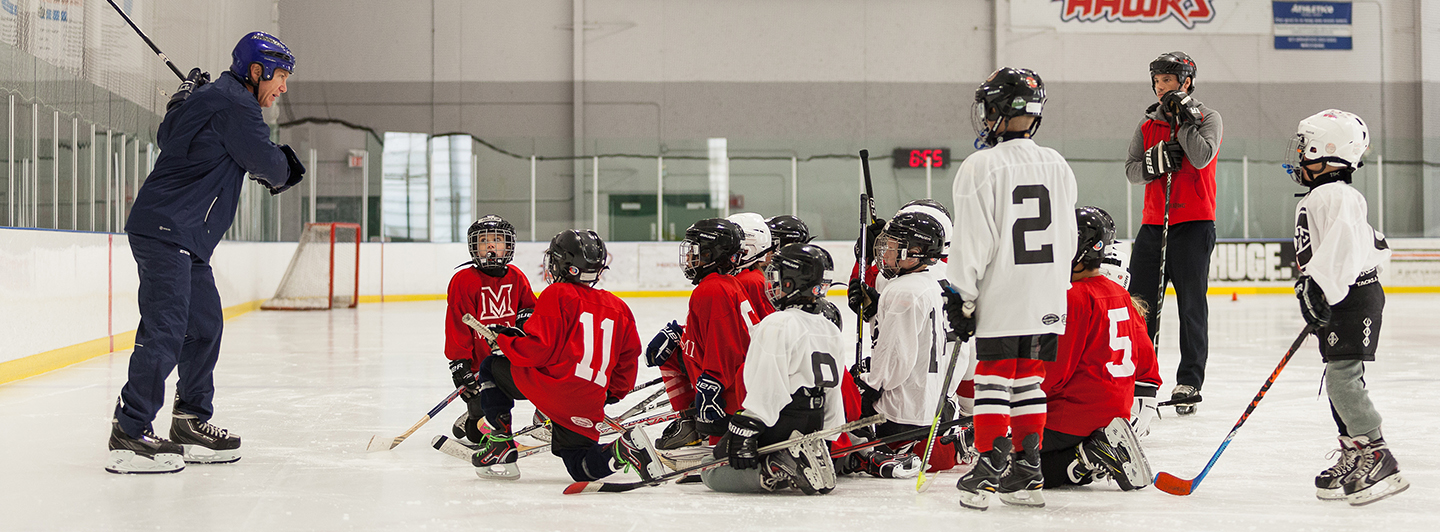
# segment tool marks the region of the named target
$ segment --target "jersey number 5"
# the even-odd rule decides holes
[[[1021,185],[1012,190],[1012,204],[1023,205],[1027,199],[1036,199],[1038,203],[1038,214],[1034,217],[1018,218],[1012,228],[1014,258],[1017,265],[1032,264],[1047,264],[1053,262],[1053,244],[1045,243],[1035,250],[1028,249],[1026,243],[1026,233],[1047,230],[1052,222],[1051,204],[1049,190],[1043,185]]]
[[[1119,324],[1129,319],[1129,310],[1125,308],[1108,309],[1107,315],[1109,323],[1110,349],[1120,352],[1120,361],[1116,363],[1107,363],[1106,367],[1112,377],[1119,378],[1133,377],[1136,369],[1132,354],[1132,344],[1129,337],[1120,335]]]
[[[614,321],[608,318],[602,320],[600,324],[600,331],[603,337],[599,340],[601,354],[598,365],[594,364],[596,345],[596,333],[593,313],[583,312],[579,317],[583,338],[583,358],[575,367],[575,376],[592,382],[602,387],[606,387],[608,380],[607,370],[612,352]]]

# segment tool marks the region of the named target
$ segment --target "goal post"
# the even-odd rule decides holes
[[[360,234],[360,225],[352,223],[311,223],[306,225],[291,261],[272,299],[267,300],[260,308],[267,310],[321,310],[335,308],[354,308],[358,301],[358,281]]]

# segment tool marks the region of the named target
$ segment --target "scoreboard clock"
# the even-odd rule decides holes
[[[928,158],[931,168],[940,169],[947,168],[950,163],[950,148],[896,148],[893,153],[894,167],[898,169],[924,169]]]

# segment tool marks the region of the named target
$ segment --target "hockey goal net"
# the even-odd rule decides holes
[[[268,310],[317,310],[355,307],[358,299],[358,284],[360,225],[351,223],[312,223],[306,225],[289,266],[273,298],[265,302],[261,308]]]

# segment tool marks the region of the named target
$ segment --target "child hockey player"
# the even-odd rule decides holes
[[[947,294],[946,311],[959,341],[976,336],[975,445],[981,455],[972,470],[959,480],[962,507],[986,510],[990,493],[998,491],[1003,503],[1043,507],[1039,451],[1045,422],[1044,363],[1054,360],[1058,335],[1064,331],[1065,293],[1069,286],[1070,267],[1065,257],[1073,257],[1076,243],[1074,208],[1077,187],[1073,173],[1061,155],[1030,140],[1040,123],[1045,94],[1042,81],[1033,71],[1006,67],[994,72],[976,91],[974,110],[979,143],[987,147],[964,159],[953,184],[955,227],[947,277],[958,294]]]
[[[743,312],[749,324],[753,326],[776,310],[766,296],[766,282],[763,271],[768,262],[769,255],[775,249],[772,245],[772,235],[763,217],[755,213],[737,213],[726,218],[742,228],[743,235],[740,260],[735,277],[744,288],[751,306]]]
[[[1303,317],[1321,341],[1319,346],[1331,410],[1339,430],[1340,454],[1337,464],[1316,476],[1317,497],[1323,500],[1345,499],[1352,505],[1366,505],[1401,492],[1409,487],[1381,434],[1381,418],[1369,398],[1364,379],[1364,362],[1375,360],[1386,297],[1378,279],[1378,267],[1391,255],[1384,236],[1367,224],[1367,208],[1364,196],[1348,185],[1369,147],[1368,128],[1357,115],[1332,108],[1302,120],[1292,144],[1287,168],[1296,182],[1311,189],[1296,206],[1295,255],[1300,276],[1295,286]]]
[[[554,237],[545,255],[547,279],[552,282],[543,292],[527,325],[529,336],[497,336],[494,344],[503,356],[486,357],[479,367],[479,402],[493,431],[483,437],[471,461],[480,477],[510,480],[520,477],[510,415],[515,399],[528,399],[552,420],[552,453],[562,459],[571,477],[577,481],[594,481],[631,466],[646,480],[665,473],[647,434],[639,427],[624,431],[616,441],[601,446],[597,426],[610,422],[602,407],[625,398],[634,384],[640,348],[632,312],[625,302],[607,291],[592,288],[609,261],[604,242],[593,231],[567,230]]]
[[[820,247],[796,242],[779,249],[766,271],[769,296],[778,310],[755,327],[745,360],[743,377],[748,391],[743,400],[743,409],[729,418],[728,432],[714,449],[716,458],[729,458],[729,464],[703,472],[700,479],[713,490],[725,492],[766,492],[793,486],[808,495],[827,493],[835,487],[835,471],[824,442],[816,441],[761,456],[757,449],[803,434],[844,424],[844,411],[837,385],[841,376],[834,356],[845,347],[838,325],[821,315],[817,305],[830,285],[824,273],[834,268],[830,254]]]
[[[1072,284],[1069,288],[1065,332],[1059,339],[1056,360],[1047,366],[1042,389],[1046,397],[1047,416],[1041,460],[1046,488],[1090,483],[1096,477],[1109,476],[1125,491],[1142,488],[1151,483],[1150,469],[1129,422],[1137,379],[1146,383],[1152,395],[1161,383],[1154,349],[1147,335],[1143,313],[1136,308],[1125,289],[1099,273],[1107,249],[1113,246],[1114,222],[1106,212],[1094,207],[1081,207],[1075,211],[1079,236],[1076,256],[1072,260]]]
[[[491,214],[482,217],[472,223],[467,232],[471,260],[452,276],[447,292],[446,331],[445,351],[454,385],[467,388],[461,393],[468,410],[455,422],[455,437],[478,443],[482,434],[478,424],[484,417],[478,397],[479,389],[474,372],[491,352],[491,347],[483,341],[460,318],[468,313],[485,325],[522,328],[537,304],[531,286],[521,269],[511,264],[514,256],[516,237],[513,225],[499,216]]]
[[[930,214],[912,211],[899,213],[889,221],[874,245],[883,277],[888,280],[878,298],[874,345],[867,371],[854,373],[854,381],[861,394],[861,418],[877,412],[885,415],[887,421],[876,428],[875,436],[884,437],[930,425],[945,376],[940,373],[949,367],[949,354],[945,349],[945,324],[941,286],[927,270],[943,257],[946,231],[942,223]],[[881,478],[909,478],[919,473],[922,459],[912,451],[916,440],[852,454],[852,467]]]

